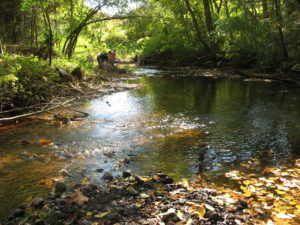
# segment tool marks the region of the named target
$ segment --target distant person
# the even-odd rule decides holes
[[[108,54],[106,53],[101,53],[101,54],[97,56],[97,59],[98,63],[105,62],[109,61],[108,60]]]
[[[112,51],[110,51],[108,55],[108,60],[110,64],[111,62],[112,66],[115,62],[116,58],[116,51],[114,50]]]

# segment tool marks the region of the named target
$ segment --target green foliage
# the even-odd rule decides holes
[[[60,79],[57,73],[43,61],[39,61],[36,57],[27,57],[12,55],[5,55],[0,57],[1,64],[0,65],[0,90],[1,88],[0,98],[1,102],[5,104],[8,99],[13,100],[10,104],[22,106],[25,106],[35,101],[42,101],[47,94],[51,85],[60,80]]]
[[[235,17],[231,17],[223,20],[217,25],[217,30],[221,35],[224,41],[223,44],[222,49],[225,53],[225,57],[233,61],[234,64],[247,67],[252,66],[259,66],[263,67],[268,65],[270,66],[274,65],[282,59],[281,54],[277,47],[275,40],[276,40],[276,32],[270,28],[270,23],[267,21],[254,20],[250,20],[246,17],[237,16]]]

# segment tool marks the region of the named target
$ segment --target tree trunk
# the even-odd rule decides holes
[[[100,8],[101,7],[95,7],[95,8],[90,10],[90,11],[86,16],[79,24],[69,35],[66,40],[63,47],[63,53],[69,57],[67,58],[71,58],[76,44],[77,42],[77,38],[82,29],[86,26],[89,20],[97,13]]]
[[[4,53],[4,52],[1,40],[0,41],[0,52],[2,56]]]
[[[276,15],[278,22],[279,26],[278,27],[278,31],[279,35],[282,48],[283,55],[287,60],[288,56],[288,53],[286,47],[285,41],[283,33],[282,24],[281,7],[281,5],[280,0],[274,0],[275,9]]]
[[[230,18],[230,14],[228,4],[228,0],[224,0],[225,6],[225,11],[227,18]]]
[[[208,32],[212,32],[214,29],[212,19],[210,8],[209,0],[203,0],[204,9],[205,15],[206,25]]]
[[[268,4],[267,0],[262,0],[263,13],[263,17],[266,18],[268,18]]]
[[[189,0],[184,0],[185,2],[186,7],[192,19],[192,20],[196,34],[196,36],[198,40],[203,46],[206,52],[210,52],[210,49],[204,38],[202,34],[198,23],[194,12],[191,7],[190,4]]]
[[[218,15],[222,7],[223,1],[224,0],[220,0],[219,7],[216,0],[212,0],[211,6],[213,2],[213,4],[216,10],[216,11]]]
[[[49,64],[51,67],[52,63],[53,46],[53,33],[51,23],[50,17],[48,12],[46,8],[46,11],[42,6],[44,16],[45,24],[48,30],[48,44],[47,42],[48,48],[48,52]]]

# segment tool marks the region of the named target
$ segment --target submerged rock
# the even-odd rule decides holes
[[[112,181],[114,178],[111,172],[105,172],[102,178],[103,179],[107,181]]]
[[[105,170],[103,168],[99,168],[95,170],[96,172],[101,173]]]
[[[20,208],[16,210],[13,216],[17,217],[21,217],[25,215],[25,210],[24,209],[20,209]]]
[[[55,185],[55,193],[56,195],[61,196],[63,192],[64,193],[67,189],[67,188],[66,184],[61,182],[57,182]]]
[[[131,176],[131,173],[128,171],[123,171],[122,176],[124,177],[122,178],[127,178]]]

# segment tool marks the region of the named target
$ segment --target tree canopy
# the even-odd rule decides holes
[[[285,67],[296,64],[300,59],[300,35],[299,14],[300,0],[249,0],[245,1],[237,0],[133,0],[42,0],[14,0],[0,2],[0,26],[1,30],[0,39],[4,44],[19,44],[36,47],[41,58],[52,58],[52,54],[63,54],[70,58],[78,52],[83,52],[83,48],[92,52],[106,51],[114,47],[123,55],[132,56],[137,55],[146,57],[147,56],[159,55],[170,60],[180,61],[184,64],[192,62],[196,65],[215,63],[229,63],[235,66],[244,67],[258,67],[267,69],[280,66]]]

